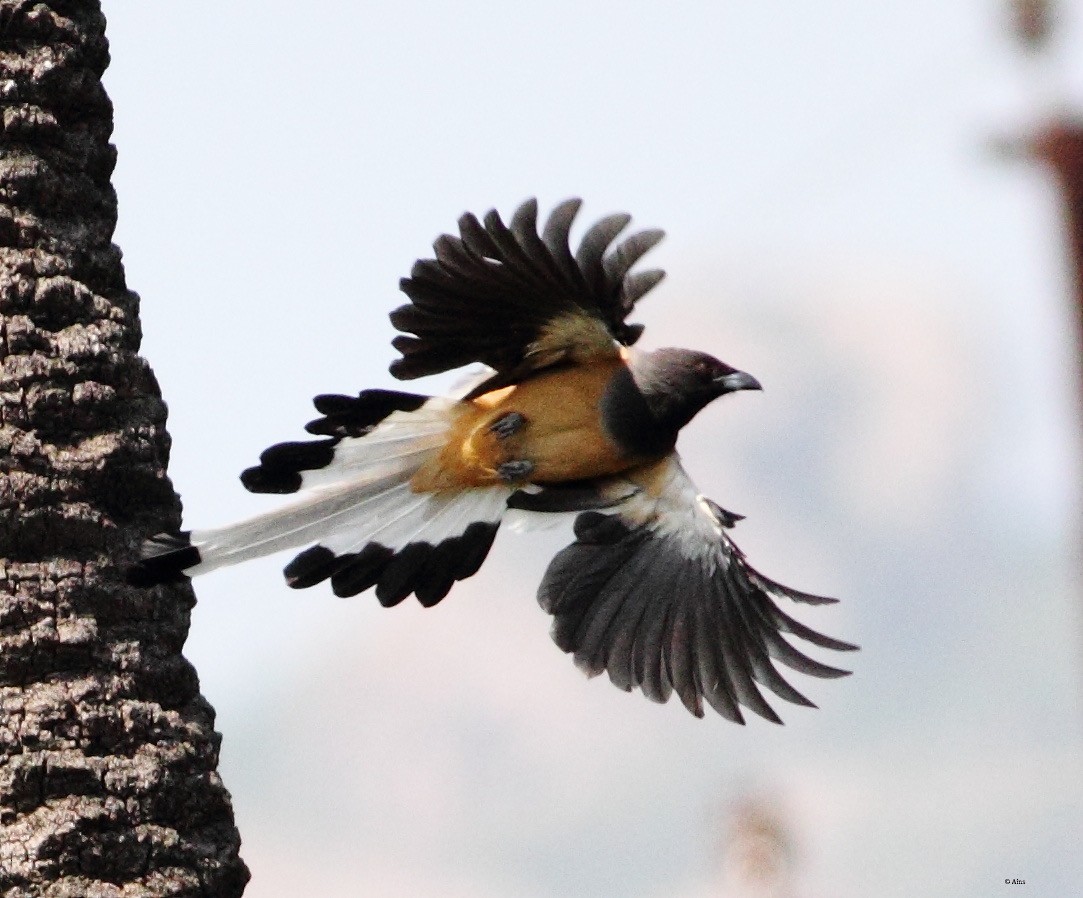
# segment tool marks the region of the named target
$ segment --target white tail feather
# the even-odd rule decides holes
[[[432,398],[414,412],[395,411],[370,432],[361,437],[343,439],[335,446],[333,463],[327,467],[302,472],[302,490],[336,484],[359,474],[373,476],[382,470],[389,476],[403,470],[416,471],[444,442],[451,423],[449,412],[455,403],[444,398]]]
[[[302,497],[288,505],[223,528],[191,531],[191,544],[199,550],[201,563],[184,571],[191,576],[288,549],[319,543],[339,555],[358,551],[373,541],[395,551],[416,540],[435,544],[462,533],[471,522],[499,522],[513,487],[496,486],[449,494],[414,493],[409,484],[414,473],[440,450],[451,422],[448,412],[451,400],[431,400],[415,412],[395,412],[365,436],[344,439],[335,445],[333,460],[325,468],[302,472]]]
[[[460,493],[449,494],[413,493],[407,484],[393,489],[365,503],[371,511],[361,526],[322,538],[319,542],[339,554],[359,551],[367,542],[377,542],[386,547],[397,550],[412,542],[424,541],[434,545],[462,533],[471,522],[498,522],[506,509],[506,501],[513,491],[512,487],[498,486],[476,488]],[[386,516],[381,513],[385,508],[389,511]]]

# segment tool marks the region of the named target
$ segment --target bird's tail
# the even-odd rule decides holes
[[[353,595],[375,585],[379,601],[390,606],[414,592],[423,604],[435,604],[455,582],[475,574],[489,551],[513,487],[495,486],[450,493],[416,493],[409,483],[415,472],[441,450],[452,422],[454,401],[387,391],[365,391],[358,397],[320,396],[315,405],[326,416],[308,424],[308,432],[327,435],[325,440],[279,444],[264,451],[257,466],[242,473],[243,485],[255,492],[302,493],[297,502],[224,528],[157,535],[143,543],[140,560],[128,571],[129,583],[147,585],[191,576],[286,549],[308,546],[285,567],[287,583],[301,589],[329,579],[336,595]]]

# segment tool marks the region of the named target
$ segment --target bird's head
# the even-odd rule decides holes
[[[705,353],[687,349],[665,348],[639,356],[630,368],[637,385],[651,406],[657,411],[664,411],[664,417],[682,426],[711,401],[725,394],[742,390],[761,390],[761,385],[752,375],[739,370]]]
[[[711,401],[725,394],[742,390],[758,390],[763,388],[754,377],[702,352],[675,348],[664,348],[652,352],[630,355],[625,378],[616,379],[603,402],[603,415],[611,431],[625,445],[654,443],[660,446],[673,444],[680,429]]]

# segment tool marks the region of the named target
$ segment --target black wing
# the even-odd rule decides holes
[[[617,344],[632,345],[643,327],[624,323],[636,301],[663,279],[660,269],[628,274],[635,263],[664,237],[661,230],[638,231],[610,249],[611,244],[630,222],[630,215],[614,214],[600,220],[586,232],[574,256],[569,245],[569,231],[582,201],[572,198],[555,207],[539,235],[536,199],[522,203],[507,226],[494,209],[481,222],[470,212],[459,218],[460,238],[445,234],[434,242],[435,259],[419,260],[399,286],[412,301],[390,313],[393,325],[405,333],[392,342],[403,355],[391,364],[392,375],[408,380],[481,361],[498,372],[485,389],[516,382],[532,372],[564,360],[617,352]]]
[[[780,676],[774,661],[811,676],[833,678],[849,673],[812,659],[783,639],[783,632],[820,647],[847,652],[858,647],[817,633],[786,614],[776,603],[780,599],[819,605],[837,601],[788,589],[755,571],[724,531],[739,518],[697,494],[675,459],[669,464],[661,497],[652,500],[646,490],[613,515],[587,511],[576,520],[576,542],[560,552],[549,566],[537,596],[543,609],[554,616],[552,638],[591,677],[607,670],[612,683],[627,691],[637,688],[654,701],[665,702],[674,690],[691,713],[702,717],[704,700],[725,718],[744,724],[740,705],[777,724],[782,721],[760,693],[759,684],[791,703],[816,707]]]

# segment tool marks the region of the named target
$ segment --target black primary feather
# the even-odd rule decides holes
[[[425,607],[433,606],[446,596],[455,582],[472,576],[479,570],[493,543],[499,527],[499,522],[475,521],[466,526],[462,533],[445,539],[435,544],[422,540],[409,543],[397,550],[374,541],[367,544],[358,552],[338,554],[323,545],[315,545],[299,553],[283,570],[289,587],[299,589],[308,588],[330,578],[333,593],[341,597],[352,596],[375,586],[377,598],[385,606],[396,605],[413,592]]]
[[[273,445],[260,454],[260,465],[244,470],[241,475],[242,484],[251,492],[264,493],[295,493],[301,488],[303,471],[321,469],[330,464],[334,456],[334,446],[338,441],[336,437],[308,442],[286,442]]]
[[[323,416],[308,423],[305,428],[310,434],[327,436],[322,440],[285,442],[271,446],[260,455],[260,464],[244,470],[239,478],[249,492],[285,494],[301,490],[303,472],[325,468],[333,462],[336,446],[343,438],[364,436],[395,411],[413,412],[432,397],[419,394],[378,389],[364,390],[357,397],[335,394],[318,395],[313,401],[316,409]]]
[[[395,411],[412,412],[424,405],[431,397],[420,394],[380,389],[362,390],[357,397],[335,394],[318,395],[313,401],[315,408],[323,416],[308,423],[304,428],[309,434],[339,437],[359,437],[366,434]]]
[[[321,545],[315,545],[298,554],[284,569],[283,573],[288,586],[295,589],[309,588],[329,578],[342,564],[342,560],[330,549]]]
[[[620,213],[603,218],[588,230],[574,255],[569,245],[569,231],[580,206],[579,199],[564,201],[553,210],[539,236],[536,200],[529,199],[518,208],[507,226],[494,209],[481,221],[468,212],[459,219],[460,238],[444,234],[434,242],[435,259],[419,261],[399,286],[412,302],[391,312],[391,322],[404,333],[392,342],[403,356],[391,364],[391,373],[401,379],[410,379],[480,362],[503,374],[534,371],[525,353],[551,322],[566,315],[586,316],[598,320],[619,344],[630,345],[640,336],[642,326],[624,324],[636,301],[661,280],[662,271],[630,273],[632,266],[662,239],[663,231],[654,229],[632,234],[614,246],[615,240],[631,219]]]
[[[163,583],[176,582],[185,579],[184,571],[199,564],[201,560],[200,551],[190,543],[190,531],[183,531],[173,534],[161,533],[145,540],[140,548],[140,558],[125,570],[126,581],[131,585],[139,587],[147,587]]]
[[[394,554],[392,550],[376,543],[369,543],[359,552],[341,556],[341,563],[331,576],[332,590],[337,597],[351,597],[370,588],[377,583],[384,569]]]

